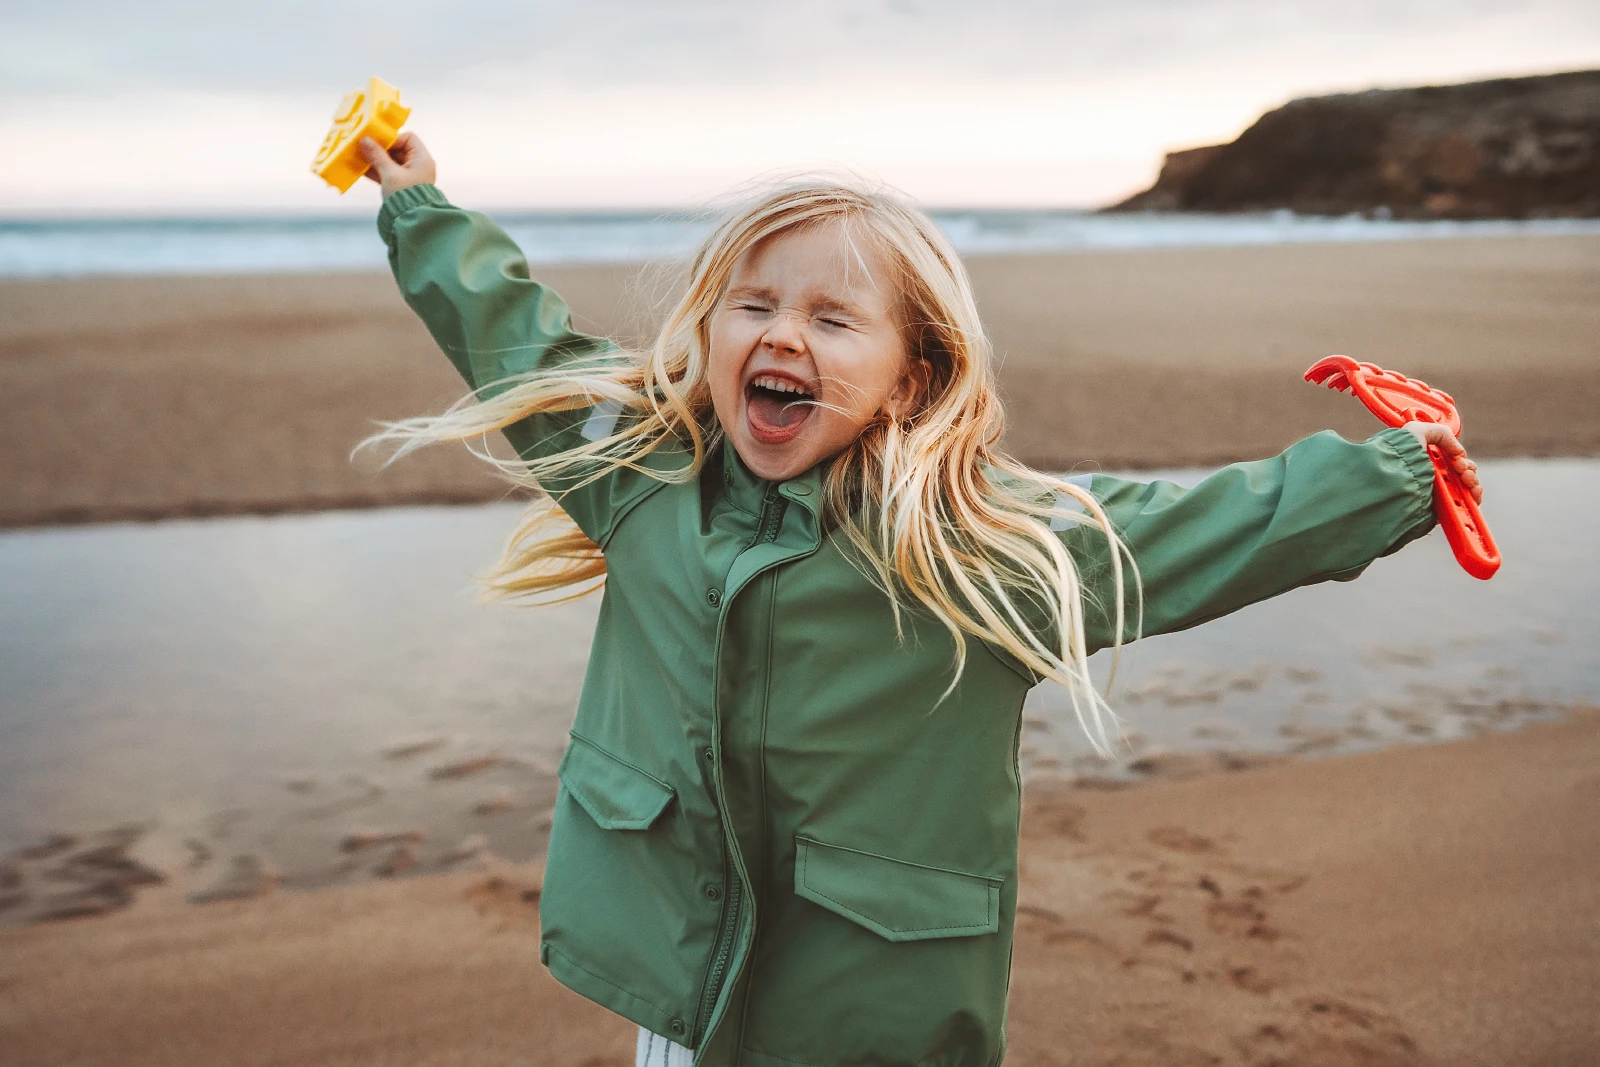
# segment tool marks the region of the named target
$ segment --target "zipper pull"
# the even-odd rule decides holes
[[[777,483],[769,483],[764,497],[761,515],[758,524],[757,543],[772,542],[776,539],[787,503],[779,494]]]

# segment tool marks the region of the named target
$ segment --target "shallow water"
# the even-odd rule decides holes
[[[1451,739],[1559,714],[1573,704],[1600,704],[1600,572],[1593,531],[1600,527],[1600,463],[1591,459],[1482,462],[1489,522],[1505,560],[1499,573],[1484,583],[1461,571],[1441,530],[1374,564],[1356,581],[1309,586],[1185,632],[1147,639],[1126,650],[1112,702],[1124,718],[1135,746],[1153,751],[1232,747],[1296,752],[1347,751],[1407,741]],[[1094,766],[1080,732],[1060,727],[1072,713],[1061,689],[1040,688],[1030,697],[1030,708],[1050,729],[1035,728],[1031,740],[1046,765],[1057,756],[1083,770]],[[1160,475],[1191,483],[1204,471]],[[1104,678],[1109,654],[1095,656]]]
[[[12,531],[0,538],[0,855],[56,832],[88,833],[131,823],[153,829],[142,854],[198,891],[229,878],[228,857],[277,871],[288,884],[316,885],[366,876],[385,863],[439,868],[483,848],[516,860],[538,855],[560,753],[579,687],[597,600],[537,611],[475,603],[470,570],[490,561],[517,511],[513,504]],[[1490,520],[1507,563],[1488,584],[1462,573],[1438,531],[1350,582],[1308,587],[1189,632],[1144,640],[1126,653],[1114,702],[1133,732],[1123,762],[1167,751],[1254,749],[1330,752],[1507,728],[1600,698],[1600,574],[1592,547],[1600,519],[1600,461],[1484,462]],[[1098,771],[1061,691],[1045,686],[1029,697],[1024,765],[1033,772]],[[420,841],[340,848],[355,832],[416,830]],[[1166,475],[1191,482],[1204,471]]]
[[[0,219],[0,277],[37,277],[70,275],[385,269],[384,251],[370,214],[314,217],[87,219]],[[1338,217],[1303,216],[1286,211],[1222,215],[1159,213],[1100,214],[1082,210],[935,210],[933,216],[962,254],[982,254],[1177,247],[1214,247],[1600,233],[1600,221],[1585,219],[1493,220],[1383,220],[1354,215]],[[687,256],[710,230],[709,218],[691,213],[494,213],[533,263],[618,262]]]

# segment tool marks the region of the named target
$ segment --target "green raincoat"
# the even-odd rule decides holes
[[[940,703],[951,674],[953,643],[943,628],[913,611],[898,642],[890,607],[820,520],[820,466],[782,484],[762,481],[724,444],[693,482],[674,484],[622,470],[580,489],[550,486],[561,506],[605,552],[609,574],[554,812],[541,910],[540,958],[561,983],[652,1031],[696,1050],[696,1064],[771,1067],[914,1064],[991,1066],[1002,1059],[1017,881],[1020,786],[1017,759],[1023,699],[1037,679],[1003,652],[975,644],[958,689]],[[1390,429],[1361,444],[1319,432],[1272,459],[1228,466],[1192,489],[1095,475],[1087,482],[1136,558],[1144,581],[1144,634],[1182,629],[1305,584],[1348,577],[1432,527],[1432,473],[1427,453],[1409,430]],[[516,245],[486,217],[451,206],[435,186],[418,185],[388,197],[377,219],[401,292],[472,387],[610,349],[609,342],[574,332],[562,300],[533,280]],[[526,419],[505,432],[522,455],[547,454],[610,433],[617,412],[605,406]],[[1057,522],[1089,585],[1111,603],[1104,539],[1091,528]],[[1106,618],[1090,615],[1090,650],[1112,642]],[[653,464],[683,465],[682,453],[653,456]]]

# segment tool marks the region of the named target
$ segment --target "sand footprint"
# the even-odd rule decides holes
[[[537,931],[539,927],[538,904],[542,894],[542,885],[536,879],[517,879],[496,875],[475,883],[465,891],[464,897],[474,908],[480,916],[495,921],[495,932],[503,932],[515,927]]]
[[[1213,931],[1233,937],[1258,939],[1269,942],[1277,941],[1283,934],[1270,924],[1266,913],[1257,900],[1247,896],[1236,900],[1216,899],[1209,902],[1206,908],[1207,923]]]
[[[1209,839],[1175,826],[1155,828],[1146,836],[1151,842],[1165,848],[1177,851],[1193,853],[1211,852],[1216,850],[1216,845]]]
[[[1421,1067],[1434,1061],[1420,1053],[1416,1042],[1394,1017],[1374,1008],[1360,1007],[1347,1002],[1320,996],[1297,997],[1281,1020],[1258,1026],[1253,1032],[1234,1041],[1249,1063],[1339,1063],[1382,1064],[1391,1067]]]

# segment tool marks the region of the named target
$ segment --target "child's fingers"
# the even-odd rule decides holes
[[[1482,486],[1478,476],[1476,463],[1468,457],[1464,448],[1456,437],[1446,427],[1433,427],[1429,434],[1429,442],[1439,448],[1448,464],[1455,473],[1463,486],[1473,497],[1474,501],[1481,504],[1483,493]]]
[[[402,131],[388,152],[390,156],[408,171],[419,172],[425,171],[433,165],[432,158],[421,138],[410,131]]]
[[[1481,503],[1483,492],[1475,463],[1462,452],[1449,460],[1449,465],[1464,487],[1472,494],[1475,501]]]
[[[1468,457],[1464,448],[1452,433],[1441,427],[1439,431],[1439,446],[1445,454],[1447,461],[1458,477],[1462,484],[1472,495],[1475,501],[1481,503],[1483,494],[1482,486],[1478,475],[1476,463]]]
[[[1483,495],[1483,489],[1477,472],[1476,463],[1462,455],[1452,465],[1463,485],[1473,496],[1475,501],[1481,503]]]
[[[363,157],[371,166],[372,170],[367,173],[369,177],[375,172],[380,181],[385,176],[401,169],[401,165],[372,138],[363,137],[359,143],[359,148]]]
[[[1436,449],[1443,460],[1458,477],[1462,484],[1472,495],[1475,501],[1481,503],[1483,492],[1476,465],[1467,455],[1466,451],[1454,434],[1445,426],[1433,423],[1412,422],[1405,425],[1426,445]]]
[[[1444,427],[1438,426],[1429,436],[1430,442],[1438,447],[1449,461],[1453,464],[1466,458],[1466,451],[1454,434]]]
[[[400,133],[390,150],[390,155],[404,165],[409,165],[414,162],[419,155],[426,155],[426,150],[418,136],[408,130]]]
[[[1466,456],[1464,448],[1448,428],[1440,424],[1414,421],[1405,425],[1424,445],[1438,449],[1447,462],[1454,462],[1457,458]]]

